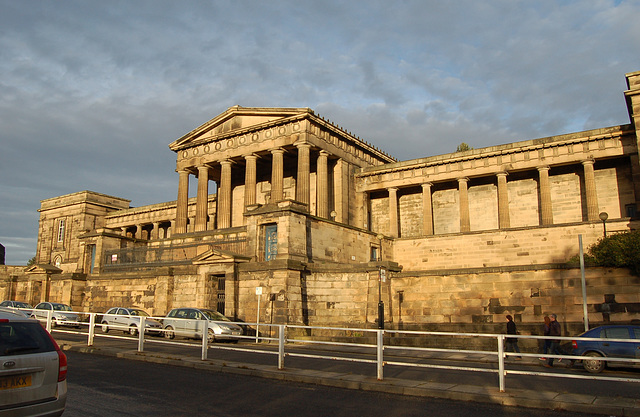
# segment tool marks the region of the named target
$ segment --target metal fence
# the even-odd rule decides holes
[[[105,251],[104,260],[104,268],[140,266],[172,265],[190,263],[192,259],[205,253],[210,250],[216,249],[225,251],[240,255],[246,255],[247,249],[247,238],[236,238],[203,242],[190,244],[126,248]]]
[[[58,327],[53,331],[86,335],[88,346],[93,346],[96,337],[119,339],[137,341],[137,352],[144,352],[145,343],[159,343],[177,346],[201,346],[201,360],[208,360],[208,349],[222,349],[277,356],[277,368],[284,369],[285,357],[299,357],[338,361],[368,363],[376,367],[377,380],[384,380],[384,366],[395,366],[419,368],[426,368],[498,374],[500,392],[505,392],[505,380],[507,375],[522,375],[623,382],[640,382],[640,378],[611,377],[593,374],[588,375],[571,373],[540,372],[509,368],[514,363],[506,360],[511,357],[528,357],[539,358],[541,353],[507,352],[504,348],[506,335],[499,334],[432,332],[373,329],[363,329],[237,322],[231,322],[244,327],[257,328],[267,328],[270,336],[250,335],[245,334],[231,337],[241,340],[246,340],[254,343],[234,346],[225,346],[209,343],[206,335],[202,335],[202,342],[198,345],[188,342],[151,338],[143,331],[136,332],[136,338],[95,333],[101,325],[96,319],[104,313],[73,312],[86,319],[61,324],[79,327],[83,330],[62,330]],[[385,336],[395,335],[453,338],[481,338],[493,340],[496,346],[495,350],[473,350],[432,347],[413,347],[385,344]],[[436,363],[420,363],[417,359],[424,352],[440,354],[463,354],[470,357],[477,355],[490,356],[494,367],[483,368],[478,366],[444,365]],[[337,334],[352,333],[375,336],[375,343],[335,342],[328,335],[332,332]],[[302,344],[313,346],[331,346],[331,355],[313,354],[295,352],[291,349]],[[576,337],[569,337],[522,335],[508,335],[508,338],[573,341]],[[320,330],[326,335],[318,339],[287,337],[289,330],[293,333],[310,333]],[[605,361],[640,366],[640,358],[607,357]],[[544,354],[546,358],[569,360],[584,360],[583,356]],[[405,360],[385,360],[385,352],[397,352],[402,350]],[[364,353],[369,353],[373,359],[355,357],[347,354],[355,348]],[[140,317],[140,328],[145,329],[145,319],[162,321],[165,317]],[[47,330],[52,331],[52,326],[55,322],[52,317],[52,312],[48,312],[46,323]],[[607,339],[608,342],[638,343],[638,339]],[[600,341],[603,339],[581,337],[580,341]],[[205,330],[209,327],[204,320],[200,328]],[[262,348],[273,345],[277,345],[277,350]],[[122,326],[120,330],[125,331],[129,328]]]

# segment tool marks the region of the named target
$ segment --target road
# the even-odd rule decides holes
[[[471,416],[535,417],[585,416],[589,415],[538,409],[528,409],[467,402],[401,396],[278,381],[253,377],[211,372],[189,368],[171,366],[68,351],[68,401],[64,417],[183,416],[259,416],[288,417],[294,416],[317,417],[346,417],[369,416],[400,417],[423,416],[438,417]]]

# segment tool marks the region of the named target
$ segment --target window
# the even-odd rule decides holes
[[[59,255],[54,258],[54,266],[58,268],[60,268],[62,260],[61,255],[60,257]]]
[[[273,224],[274,225],[269,225],[265,226],[265,261],[275,260],[277,255],[277,225]]]
[[[65,227],[65,221],[64,219],[60,219],[58,222],[58,227],[57,240],[58,242],[62,242],[64,241]]]
[[[631,218],[635,218],[637,215],[637,209],[635,204],[627,204],[625,207],[626,212],[626,216]]]
[[[376,246],[371,246],[370,251],[370,261],[377,261],[378,259],[379,248]]]

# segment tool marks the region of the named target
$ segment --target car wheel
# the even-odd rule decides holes
[[[108,333],[109,331],[108,323],[105,320],[102,324],[101,329],[103,333]]]
[[[207,339],[208,343],[212,343],[215,342],[215,334],[213,330],[212,329],[208,329]]]
[[[175,334],[172,326],[168,326],[165,328],[164,337],[168,339],[173,339],[175,338]]]
[[[132,324],[129,328],[129,334],[133,336],[135,336],[139,333],[138,332],[137,326],[133,325]]]
[[[600,358],[601,355],[595,352],[589,352],[584,355],[590,359],[583,359],[583,365],[584,369],[591,373],[601,373],[604,369],[606,364],[604,360],[592,359],[595,358]]]

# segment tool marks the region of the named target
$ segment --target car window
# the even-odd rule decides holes
[[[630,337],[628,329],[625,327],[621,328],[610,328],[606,329],[606,338],[617,339],[629,339]]]
[[[14,302],[15,306],[19,308],[33,308],[28,303],[20,302]]]
[[[145,311],[137,309],[130,309],[130,315],[135,316],[140,316],[149,317],[148,313],[145,312]]]
[[[633,328],[634,334],[636,339],[640,339],[640,328],[635,328],[635,327]]]
[[[12,306],[10,305],[11,303],[7,301],[2,301],[4,302],[0,303],[0,306],[4,306],[4,307],[8,306]]]
[[[175,316],[178,318],[186,318],[187,316],[187,311],[185,310],[178,310]]]
[[[38,322],[0,322],[0,356],[31,354],[51,351],[55,350],[51,340],[42,327]]]
[[[66,305],[62,304],[55,304],[54,303],[53,308],[55,311],[72,311],[70,307]]]
[[[202,312],[206,315],[209,320],[216,321],[230,321],[229,319],[217,311],[211,310],[202,310]]]

